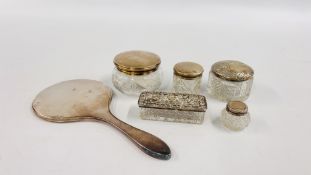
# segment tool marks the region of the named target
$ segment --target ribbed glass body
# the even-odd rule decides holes
[[[148,108],[140,108],[140,116],[142,119],[151,120],[163,121],[174,122],[190,123],[195,124],[199,124],[203,123],[204,119],[204,116],[205,112],[184,111],[172,110],[164,109]]]
[[[181,76],[177,75],[174,74],[173,79],[173,91],[175,92],[182,93],[199,94],[200,92],[201,84],[201,80],[202,76],[197,77],[189,79],[188,77],[188,79]]]
[[[250,115],[251,114],[247,113],[243,115],[235,115],[229,112],[225,109],[223,109],[220,119],[223,125],[228,128],[232,130],[233,130],[237,131],[242,130],[248,126],[250,122]]]
[[[209,75],[208,84],[208,88],[207,90],[210,95],[220,100],[225,101],[236,100],[243,101],[247,99],[249,97],[251,89],[253,82],[253,78],[250,79],[245,81],[229,81],[222,79],[218,77],[212,72],[210,72]]]
[[[150,72],[146,74],[140,75],[131,75],[120,71],[116,68],[114,68],[112,77],[112,81],[115,87],[122,92],[129,95],[139,95],[141,92],[146,91],[153,91],[158,89],[161,85],[162,79],[161,70],[159,69],[153,72]]]

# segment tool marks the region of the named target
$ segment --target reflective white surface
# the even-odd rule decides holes
[[[231,1],[227,0],[212,1],[153,1],[149,3],[142,1],[59,0],[5,0],[0,0],[0,7],[0,149],[0,175],[16,175],[27,174],[36,175],[133,174],[158,174],[235,175],[276,175],[311,174],[311,145],[310,136],[311,132],[309,110],[310,106],[311,44],[311,28],[310,1],[296,0]],[[252,122],[243,132],[229,132],[223,129],[218,119],[225,103],[208,98],[208,110],[202,125],[193,125],[177,123],[140,120],[136,97],[129,97],[122,94],[112,86],[111,75],[114,66],[112,60],[118,52],[133,49],[139,49],[151,51],[160,55],[162,59],[162,67],[167,82],[172,82],[172,70],[175,63],[189,60],[200,63],[205,69],[202,89],[206,90],[206,86],[209,69],[214,62],[225,59],[238,59],[254,68],[255,78],[250,98],[246,101],[252,116]],[[160,161],[149,157],[130,144],[123,143],[129,141],[118,132],[101,124],[91,122],[56,124],[41,120],[32,113],[31,102],[39,91],[57,82],[77,78],[83,78],[101,80],[114,89],[115,96],[110,109],[122,120],[157,135],[167,142],[172,150],[172,158],[168,161]]]

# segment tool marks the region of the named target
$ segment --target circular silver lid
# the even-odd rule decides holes
[[[180,62],[176,64],[175,63],[174,70],[175,75],[181,76],[182,77],[191,79],[194,78],[202,76],[202,75],[204,71],[203,67],[199,64],[192,62]]]
[[[128,51],[117,54],[114,59],[114,63],[118,70],[120,71],[128,74],[141,75],[152,72],[157,70],[161,62],[161,60],[159,56],[153,53],[145,51],[134,50],[132,51]]]
[[[226,110],[234,115],[239,115],[237,116],[244,115],[247,113],[248,113],[248,108],[246,104],[240,101],[232,101],[228,102],[228,103],[226,107]]]
[[[249,66],[239,61],[231,60],[227,60],[223,61],[220,61],[213,64],[212,67],[211,71],[218,77],[225,80],[232,81],[237,81],[237,82],[249,80],[249,79],[253,78],[254,73],[253,69]]]

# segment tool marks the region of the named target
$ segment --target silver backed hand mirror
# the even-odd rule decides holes
[[[132,141],[143,151],[147,154],[155,158],[166,160],[170,158],[171,154],[170,149],[165,142],[153,135],[129,125],[118,119],[110,112],[109,105],[112,98],[112,90],[99,81],[91,80],[71,80],[59,83],[49,87],[39,93],[33,102],[32,106],[37,116],[45,120],[53,122],[68,122],[81,121],[87,119],[91,119],[106,122],[119,130],[124,134]]]

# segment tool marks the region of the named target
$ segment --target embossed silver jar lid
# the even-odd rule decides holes
[[[201,112],[205,112],[207,109],[207,102],[205,96],[201,95],[191,94],[178,93],[160,92],[148,92],[146,91],[141,93],[138,102],[139,107],[144,108],[149,108],[164,109],[169,110],[186,111]]]
[[[235,115],[239,116],[244,115],[248,113],[248,108],[246,104],[240,101],[232,101],[228,102],[228,103],[226,107],[226,110],[232,114]]]
[[[249,80],[249,79],[253,78],[254,72],[252,68],[246,64],[243,63],[239,61],[231,60],[223,60],[225,61],[220,61],[213,64],[211,70],[216,76],[222,79],[230,81],[237,81],[237,82]]]
[[[202,76],[202,75],[204,71],[203,67],[199,64],[192,62],[182,62],[175,64],[174,69],[174,74],[180,76],[184,78],[186,78],[190,79]]]

